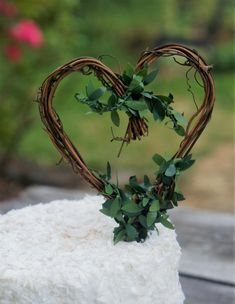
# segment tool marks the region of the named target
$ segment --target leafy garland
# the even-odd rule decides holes
[[[156,182],[152,185],[149,178],[146,174],[143,179],[143,183],[139,183],[136,176],[130,176],[129,183],[125,187],[125,191],[119,188],[118,184],[111,183],[111,165],[107,162],[107,173],[103,174],[93,171],[96,176],[104,181],[105,187],[101,194],[110,197],[103,203],[101,211],[104,214],[114,219],[118,225],[114,230],[114,245],[120,241],[132,241],[143,242],[147,237],[149,231],[156,229],[155,223],[160,223],[170,229],[175,229],[168,217],[167,210],[178,206],[178,202],[185,199],[177,184],[178,178],[181,172],[191,167],[194,162],[191,155],[174,159],[155,154],[152,159],[158,167],[155,173],[156,177]],[[115,126],[120,126],[120,119],[118,111],[125,111],[129,118],[134,117],[146,119],[146,115],[150,110],[155,121],[165,122],[166,125],[171,124],[174,131],[181,136],[185,136],[185,128],[187,121],[183,113],[176,112],[171,105],[174,101],[172,95],[167,96],[157,95],[151,91],[145,90],[145,86],[151,83],[155,78],[157,74],[157,70],[148,73],[148,67],[144,66],[139,72],[135,73],[134,69],[129,63],[120,78],[126,87],[126,91],[124,95],[119,97],[112,88],[101,87],[96,90],[90,82],[86,87],[86,96],[82,96],[78,92],[75,96],[78,101],[89,106],[92,111],[99,114],[107,112],[111,112],[111,119]],[[106,103],[99,100],[107,90],[111,94]]]
[[[135,74],[134,69],[129,63],[120,78],[126,87],[126,91],[124,95],[120,97],[116,95],[115,91],[111,88],[102,87],[95,89],[90,82],[86,87],[86,96],[83,96],[79,93],[75,94],[76,99],[80,102],[89,106],[92,111],[101,115],[106,112],[111,112],[111,118],[114,125],[119,126],[120,124],[120,118],[117,110],[125,111],[128,117],[136,117],[144,118],[148,111],[152,113],[154,120],[162,122],[168,118],[168,121],[164,121],[167,124],[172,121],[173,128],[178,135],[183,136],[186,134],[184,128],[188,122],[184,116],[184,115],[174,110],[171,105],[174,102],[172,94],[168,96],[156,95],[151,91],[145,90],[145,86],[151,83],[157,76],[158,70],[154,70],[148,74],[148,67],[144,66],[139,72]],[[109,91],[111,95],[106,103],[101,102],[100,99],[106,91]]]

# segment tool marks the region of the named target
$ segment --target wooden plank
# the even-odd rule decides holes
[[[185,295],[185,300],[184,304],[235,304],[235,288],[229,286],[218,284],[211,282],[205,282],[205,281],[192,278],[180,277],[181,284]]]
[[[16,198],[12,199],[8,201],[4,201],[0,202],[0,214],[3,214],[7,212],[12,209],[18,209],[30,205],[41,203],[46,203],[55,200],[60,199],[77,200],[81,199],[85,196],[86,192],[69,189],[66,189],[48,186],[31,186],[26,189]],[[90,191],[89,194],[95,194]]]
[[[185,208],[177,208],[171,214],[171,219],[175,224],[179,242],[182,249],[182,256],[180,264],[180,271],[186,273],[226,282],[231,282],[235,284],[235,264],[234,260],[235,256],[235,240],[234,235],[235,227],[234,214],[218,213]]]

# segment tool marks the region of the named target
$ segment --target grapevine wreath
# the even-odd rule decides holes
[[[205,128],[211,116],[215,100],[213,79],[210,72],[211,68],[196,51],[179,44],[170,44],[145,51],[141,56],[135,68],[129,64],[121,76],[116,74],[101,61],[91,57],[84,57],[73,60],[57,69],[49,75],[43,83],[40,91],[39,104],[39,109],[42,121],[50,138],[65,160],[70,163],[74,171],[80,174],[90,185],[98,190],[106,199],[102,206],[101,212],[115,220],[118,225],[114,230],[114,243],[121,241],[144,241],[148,235],[148,231],[156,229],[155,223],[160,223],[171,229],[175,228],[168,219],[167,210],[177,206],[179,201],[184,200],[184,196],[177,187],[177,181],[179,174],[190,167],[194,162],[190,153],[192,148]],[[143,177],[143,182],[139,182],[135,176],[131,176],[127,185],[122,190],[117,184],[111,183],[111,165],[107,162],[107,172],[103,174],[89,168],[78,150],[73,144],[64,130],[61,121],[52,104],[56,89],[61,81],[72,72],[79,72],[83,74],[93,73],[102,83],[104,87],[95,88],[89,83],[86,88],[86,96],[75,94],[78,101],[89,106],[91,110],[99,114],[106,112],[111,112],[111,119],[116,126],[120,125],[119,111],[123,111],[128,115],[129,120],[125,135],[122,139],[122,145],[130,142],[148,134],[148,129],[146,113],[150,111],[155,121],[170,123],[174,131],[183,138],[178,149],[170,159],[155,153],[153,160],[158,168],[155,181],[151,183],[147,175]],[[196,106],[196,111],[188,121],[183,114],[176,111],[172,105],[174,100],[172,95],[167,96],[157,95],[145,87],[156,78],[157,71],[148,72],[151,64],[160,58],[173,56],[175,62],[195,69],[195,73],[199,73],[202,80],[204,91],[204,99],[200,107]],[[109,93],[109,98],[105,102],[101,100],[105,91]],[[182,63],[177,61],[174,56],[182,57],[186,61]]]

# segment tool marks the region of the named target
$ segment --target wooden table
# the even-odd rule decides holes
[[[235,303],[235,240],[235,222],[234,215],[230,214],[198,210],[186,208],[178,208],[173,211],[171,217],[175,224],[179,242],[182,249],[182,255],[180,267],[180,274],[182,286],[186,297],[185,304],[231,304]]]

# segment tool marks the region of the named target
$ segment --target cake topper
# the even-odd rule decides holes
[[[210,72],[211,68],[196,51],[185,46],[177,44],[169,44],[143,52],[135,68],[128,64],[122,75],[116,74],[101,61],[91,57],[84,57],[73,60],[58,68],[48,76],[41,86],[39,101],[39,109],[42,121],[51,140],[62,156],[72,167],[75,172],[80,174],[87,182],[107,199],[102,206],[101,212],[115,220],[118,226],[114,228],[114,243],[121,241],[144,241],[147,237],[150,230],[156,229],[155,223],[160,223],[171,229],[175,229],[168,217],[167,210],[176,207],[179,201],[184,200],[184,196],[178,188],[177,181],[181,172],[189,168],[194,162],[190,153],[193,147],[210,120],[215,100],[214,83]],[[111,167],[108,161],[106,173],[102,174],[89,168],[78,150],[65,132],[61,121],[52,104],[56,89],[62,80],[73,72],[78,72],[85,74],[93,73],[102,83],[104,87],[94,88],[89,82],[86,87],[86,97],[77,92],[76,97],[78,101],[89,106],[92,111],[101,114],[105,112],[110,112],[112,121],[116,126],[120,125],[119,111],[124,111],[128,116],[129,120],[127,128],[123,138],[117,138],[113,135],[113,139],[122,141],[120,153],[124,143],[129,143],[144,136],[148,135],[148,122],[145,115],[150,112],[154,120],[171,124],[173,130],[177,135],[182,136],[182,140],[176,152],[170,157],[164,157],[156,153],[153,157],[156,178],[153,184],[146,174],[140,183],[135,176],[131,176],[127,185],[122,190],[118,185],[111,182]],[[196,110],[189,120],[185,118],[184,114],[176,111],[173,107],[174,99],[172,95],[167,96],[157,95],[146,87],[156,78],[157,70],[148,72],[151,64],[160,58],[173,56],[176,63],[184,65],[194,69],[201,76],[204,93],[204,98],[200,106],[196,106]],[[108,101],[101,100],[106,90],[109,94]],[[184,64],[177,61],[174,56],[181,57],[185,60]]]

